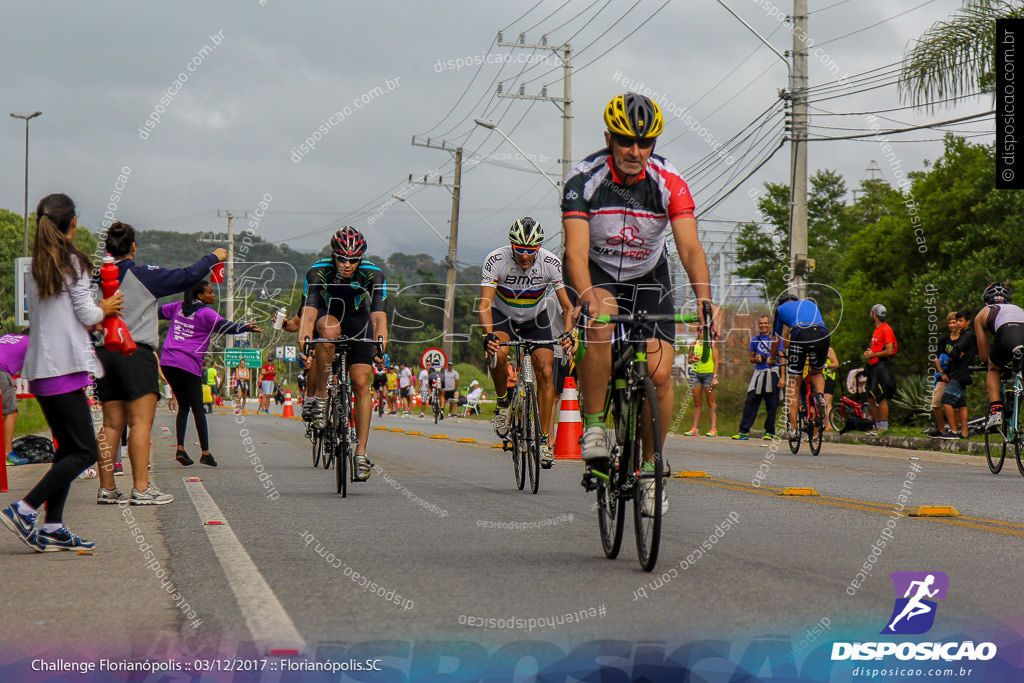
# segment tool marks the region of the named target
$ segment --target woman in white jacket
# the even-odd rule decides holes
[[[97,461],[98,448],[85,389],[92,381],[89,375],[102,376],[103,369],[96,356],[89,331],[100,328],[103,319],[120,311],[123,299],[120,292],[95,304],[91,289],[91,264],[87,256],[73,244],[77,221],[74,203],[67,195],[51,194],[42,199],[37,208],[37,229],[27,293],[31,325],[30,340],[23,371],[57,442],[56,454],[51,468],[23,499],[2,510],[0,520],[34,550],[39,552],[93,548],[95,543],[81,539],[63,524],[63,509],[71,484],[80,473]],[[46,507],[44,521],[39,530],[35,528],[40,506]]]

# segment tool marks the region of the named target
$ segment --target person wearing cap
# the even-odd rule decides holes
[[[479,402],[483,392],[483,389],[477,380],[473,380],[470,384],[468,393],[463,396],[458,395],[458,391],[454,397],[449,399],[450,414],[454,414],[458,406],[463,406],[471,403],[475,404]]]
[[[868,399],[875,422],[875,430],[882,431],[888,429],[888,400],[895,394],[895,382],[889,361],[897,353],[897,342],[892,328],[886,321],[886,307],[880,303],[871,307],[870,315],[875,327],[869,348],[863,352],[863,357],[868,360],[867,381]]]
[[[459,373],[454,369],[452,361],[449,361],[446,368],[443,373],[443,390],[442,405],[449,405],[448,414],[450,416],[454,415],[451,403],[453,399],[459,378]]]

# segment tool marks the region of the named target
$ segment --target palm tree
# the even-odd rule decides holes
[[[933,107],[942,100],[992,91],[994,87],[995,55],[995,19],[1024,17],[1024,8],[1019,0],[1015,2],[1004,0],[964,0],[964,6],[947,21],[936,22],[918,39],[904,57],[899,83],[900,97],[916,106]]]

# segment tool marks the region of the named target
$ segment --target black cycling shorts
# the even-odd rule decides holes
[[[809,364],[811,369],[820,370],[825,366],[828,358],[828,350],[830,346],[830,335],[825,327],[816,325],[805,327],[798,327],[790,329],[790,339],[787,351],[787,369],[789,373],[801,376],[806,360]]]
[[[644,311],[650,314],[665,314],[670,315],[675,313],[674,300],[672,294],[671,278],[666,258],[662,258],[652,271],[632,280],[618,280],[590,261],[589,268],[592,287],[601,287],[610,292],[618,301],[621,314],[633,314],[640,311]],[[675,324],[671,322],[664,322],[655,324],[653,337],[674,344],[675,338]]]
[[[867,372],[867,394],[877,402],[887,399],[894,397],[896,385],[888,359],[879,359],[879,361],[873,365],[869,365]]]
[[[97,349],[97,355],[105,370],[105,376],[96,380],[96,396],[101,403],[111,401],[132,401],[151,393],[159,394],[159,379],[158,360],[152,348],[144,344],[138,344],[138,350],[130,356],[124,356],[117,352],[112,352],[102,347]]]
[[[386,375],[380,375],[374,374],[373,385],[372,385],[374,390],[386,388],[387,378],[386,380]]]
[[[515,322],[509,318],[501,311],[492,306],[492,327],[495,332],[501,331],[509,335],[510,339],[517,340],[539,341],[552,339],[553,336],[548,315],[546,310],[542,310],[536,318],[520,323]],[[548,344],[537,347],[551,349],[554,345]]]
[[[1006,368],[1011,363],[1013,350],[1019,346],[1024,346],[1024,325],[1017,323],[1004,323],[996,332],[992,342],[990,353],[990,361],[999,368]]]

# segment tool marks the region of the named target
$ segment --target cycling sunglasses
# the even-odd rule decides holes
[[[515,254],[524,255],[533,255],[537,253],[539,246],[517,246],[513,245],[512,248]]]
[[[334,257],[338,262],[348,264],[352,264],[359,263],[362,259],[362,257],[346,257],[335,255]]]
[[[653,147],[657,138],[634,137],[613,133],[610,135],[617,145],[624,148],[630,148],[635,144],[641,149],[648,149]]]

